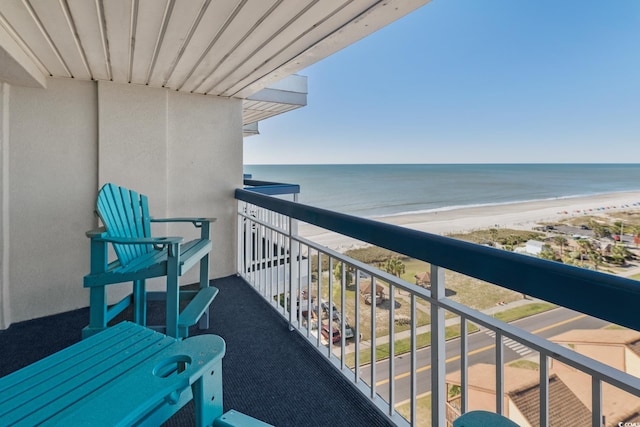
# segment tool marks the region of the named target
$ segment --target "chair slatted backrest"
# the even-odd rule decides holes
[[[105,227],[109,237],[126,237],[130,238],[151,237],[150,222],[147,197],[125,188],[109,183],[103,186],[99,193],[97,201],[97,212]],[[125,266],[132,260],[151,251],[152,245],[130,245],[114,244],[114,249],[121,265]]]

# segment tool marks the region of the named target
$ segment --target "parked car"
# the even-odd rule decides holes
[[[333,320],[335,321],[339,321],[341,316],[341,314],[338,310],[336,306],[332,302],[332,310]],[[324,314],[323,317],[325,316],[328,317],[329,315],[329,303],[323,300],[321,302],[321,306]]]
[[[588,230],[590,229],[587,225],[583,224],[581,226],[580,224],[580,229],[584,230]]]
[[[620,235],[616,234],[612,234],[611,237],[614,241],[620,241],[621,239]]]
[[[350,323],[345,322],[345,339],[350,339],[354,337],[354,332],[352,328],[349,324]]]
[[[341,336],[340,332],[338,328],[332,327],[332,342],[335,343],[339,342],[341,340]],[[326,323],[322,325],[321,333],[324,338],[328,340],[329,340],[329,327]]]

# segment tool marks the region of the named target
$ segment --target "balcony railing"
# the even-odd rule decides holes
[[[469,345],[471,328],[489,331],[495,337],[492,361],[494,367],[495,413],[505,414],[505,346],[507,342],[517,342],[538,353],[539,389],[538,419],[541,426],[549,425],[550,404],[549,387],[550,368],[556,361],[590,377],[592,426],[601,426],[603,422],[603,385],[607,384],[640,398],[640,379],[450,299],[445,294],[445,271],[449,270],[636,330],[640,330],[640,288],[636,281],[356,217],[288,201],[239,188],[235,194],[238,201],[238,272],[277,310],[288,320],[291,329],[300,333],[397,425],[448,425],[447,413],[467,412],[469,405],[469,366],[474,363]],[[429,263],[431,276],[430,290],[420,287],[297,235],[297,221],[310,224]],[[447,370],[460,370],[460,392],[455,411],[447,407],[448,388],[446,382]],[[425,420],[419,402],[426,398],[431,402],[429,420]],[[427,350],[418,350],[424,328],[429,330]],[[447,341],[449,328],[459,328],[459,339]],[[398,317],[396,311],[404,306],[405,315]],[[359,295],[365,287],[368,291],[366,300]]]

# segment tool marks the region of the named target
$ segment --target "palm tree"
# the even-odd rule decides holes
[[[399,277],[404,274],[406,269],[404,263],[397,256],[389,259],[387,261],[382,268],[388,273],[393,275]]]
[[[596,250],[591,241],[587,240],[579,240],[578,243],[581,249],[581,253],[585,255],[589,260],[593,262],[595,271],[597,269],[602,260],[602,256],[599,251]]]
[[[554,237],[554,241],[560,248],[560,256],[562,259],[563,255],[563,250],[566,245],[567,245],[568,241],[565,237],[559,235]]]

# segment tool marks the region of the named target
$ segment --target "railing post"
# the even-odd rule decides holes
[[[446,400],[447,394],[445,377],[446,373],[445,332],[445,311],[438,303],[431,302],[431,366],[432,406],[432,416],[431,425],[436,426],[442,426],[446,425]],[[445,297],[445,270],[435,265],[431,264],[431,296],[433,301],[437,301]]]

